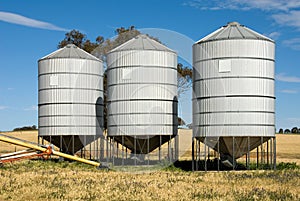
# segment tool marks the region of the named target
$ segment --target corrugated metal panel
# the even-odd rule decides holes
[[[99,59],[81,49],[76,46],[77,45],[72,44],[68,44],[63,48],[59,49],[56,51],[40,59],[41,60],[47,59],[62,58],[72,58],[83,59],[87,59],[91,60],[100,61]]]
[[[93,60],[75,59],[70,59],[58,58],[56,59],[42,60],[38,63],[43,63],[44,65],[39,66],[39,76],[49,73],[53,74],[55,73],[60,74],[58,73],[64,74],[62,73],[69,74],[81,74],[85,73],[99,75],[99,63],[100,61]],[[102,69],[101,72],[102,74]]]
[[[167,51],[172,52],[174,51],[170,49],[156,41],[152,39],[151,39],[146,35],[141,34],[137,36],[128,41],[112,50],[110,52],[120,51],[129,50],[150,50],[163,51]]]
[[[40,127],[39,130],[40,136],[67,136],[71,135],[80,136],[95,136],[95,133],[101,133],[102,131],[101,126],[97,126],[91,127],[92,126],[87,127],[79,126],[73,126],[75,127],[68,126],[60,127],[56,126],[54,127]],[[83,134],[84,132],[84,135]],[[59,144],[58,145],[59,147]]]
[[[131,100],[129,101],[116,102],[112,102],[108,105],[108,109],[112,114],[110,115],[119,114],[127,114],[128,109],[132,113],[138,113],[136,114],[142,113],[142,114],[151,112],[156,113],[160,113],[173,114],[173,107],[167,101],[163,101],[143,100],[142,104],[139,104],[142,102],[139,100]]]
[[[160,46],[155,46],[155,50],[150,46],[157,43],[157,42],[143,36],[135,38],[109,53],[107,59],[108,69],[107,67],[108,85],[108,136],[127,135],[133,136],[140,135],[176,135],[177,123],[177,55],[172,51],[158,43]]]
[[[120,67],[120,68],[128,66],[129,67],[133,67],[135,66],[148,68],[146,67],[170,68],[177,69],[177,60],[174,60],[174,56],[175,58],[177,54],[166,51],[157,51],[149,50],[145,51],[137,50],[130,50],[126,51],[119,51],[109,54],[109,59],[107,59],[107,66],[110,68],[116,68]]]
[[[265,40],[270,42],[274,42],[274,41],[261,34],[258,33],[242,25],[237,22],[231,22],[226,25],[198,41],[197,43],[219,40],[236,39],[248,39]]]
[[[200,99],[193,101],[193,109],[195,116],[199,113],[216,112],[230,112],[237,111],[235,112],[254,111],[252,112],[257,111],[274,112],[275,108],[275,103],[274,99],[269,98],[253,97],[219,97],[221,98],[205,99]]]
[[[270,137],[275,135],[275,106],[274,75],[274,63],[275,45],[273,41],[255,32],[237,24],[230,24],[213,33],[201,40],[193,46],[193,88],[194,92],[193,103],[193,134],[195,137],[216,136],[268,136]]]
[[[89,55],[89,54],[80,49],[71,47],[69,51],[73,51],[68,55],[72,57],[76,51],[80,52],[79,57],[73,58],[61,58],[61,54],[51,54],[39,61],[39,136],[74,135],[98,135],[102,134],[103,122],[103,68],[101,60],[95,59],[91,60],[89,56],[82,58],[83,55]],[[66,48],[64,48],[57,52],[65,51],[64,54],[67,55]]]
[[[200,123],[197,125],[204,126],[212,126],[217,125],[215,126],[240,125],[246,127],[249,125],[259,126],[260,125],[273,125],[274,123],[274,114],[272,113],[267,113],[263,111],[259,112],[259,111],[252,112],[254,111],[246,112],[248,111],[242,112],[238,111],[232,112],[225,111],[227,112],[210,113],[202,114],[198,114],[194,116],[195,124],[196,127],[198,121]],[[230,135],[230,133],[227,134]]]
[[[221,78],[226,77],[230,78],[231,77],[255,77],[274,78],[274,62],[269,60],[252,59],[242,58],[232,58],[230,59],[223,59],[226,60],[230,60],[231,62],[231,72],[229,73],[219,73],[219,59],[211,60],[204,61],[195,63],[194,66],[195,70],[193,75],[195,81],[203,79]]]
[[[242,96],[261,96],[274,97],[274,80],[261,78],[221,78],[217,79],[203,80],[194,82],[194,90],[197,98],[217,98],[221,96],[233,96],[237,95]]]
[[[237,40],[231,39],[233,40],[223,40],[213,41],[201,44],[196,44],[193,46],[194,62],[195,63],[206,60],[227,59],[233,58],[258,59],[264,59],[274,61],[274,53],[275,55],[274,48],[275,44],[268,41],[259,40],[251,39]]]
[[[256,126],[258,125],[253,126],[249,125],[245,126],[235,125],[226,126],[220,125],[222,126],[210,126],[194,127],[193,129],[193,133],[201,133],[201,135],[194,136],[197,137],[206,137],[204,136],[213,137],[218,137],[223,136],[221,137],[240,136],[249,137],[254,136],[252,137],[262,136],[271,137],[275,135],[262,135],[264,134],[271,133],[275,133],[275,129],[273,125],[271,126]],[[242,135],[240,134],[243,133]]]

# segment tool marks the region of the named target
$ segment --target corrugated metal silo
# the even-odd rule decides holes
[[[214,32],[195,43],[193,47],[193,89],[194,93],[193,102],[193,136],[215,150],[218,150],[221,156],[229,156],[233,159],[237,159],[270,139],[275,139],[275,105],[274,82],[275,45],[274,41],[236,22],[232,22]]]
[[[168,48],[145,35],[139,35],[109,52],[107,58],[108,108],[108,136],[128,148],[133,152],[139,154],[145,154],[150,152],[177,135],[177,54]]]
[[[38,61],[38,86],[39,108],[38,112],[39,118],[39,136],[59,147],[65,152],[74,153],[79,150],[84,146],[102,135],[103,119],[103,66],[102,61],[74,45],[70,44],[44,57]]]

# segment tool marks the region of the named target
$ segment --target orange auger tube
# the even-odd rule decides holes
[[[51,146],[45,147],[40,146],[32,143],[24,142],[23,140],[15,138],[11,138],[2,134],[0,134],[0,141],[24,147],[29,148],[46,153],[62,157],[68,159],[91,165],[93,166],[100,167],[101,165],[100,163],[93,161],[92,161],[78,157],[67,154],[58,151],[52,150],[54,149],[48,148]]]

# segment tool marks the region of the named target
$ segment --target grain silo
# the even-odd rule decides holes
[[[275,105],[274,82],[275,45],[274,41],[236,22],[231,22],[200,40],[193,45],[193,89],[194,93],[193,102],[193,136],[194,140],[193,151],[193,159],[199,160],[201,156],[205,155],[205,170],[207,167],[207,158],[210,148],[216,151],[222,162],[226,165],[235,167],[237,159],[245,155],[247,165],[249,165],[251,150],[257,148],[257,163],[258,162],[266,162],[275,166],[275,152],[276,148],[275,133]],[[204,153],[200,153],[200,142],[205,143]],[[261,161],[258,160],[259,152],[261,157]]]
[[[149,163],[149,153],[157,149],[159,158],[163,157],[161,151],[161,146],[166,142],[170,143],[171,139],[177,135],[177,54],[165,46],[145,35],[139,35],[109,52],[107,56],[107,71],[108,95],[107,99],[108,115],[108,135],[110,142],[114,142],[122,146],[122,164],[124,164],[124,153],[126,160],[128,148],[132,158],[139,158],[138,161],[145,164]],[[168,146],[168,158],[172,159],[176,158],[174,149]],[[119,146],[110,151],[113,158]]]
[[[39,137],[48,141],[60,148],[62,151],[74,154],[86,145],[97,139],[102,134],[103,120],[103,66],[102,61],[74,45],[70,44],[44,57],[38,61],[38,90],[39,104],[38,108],[39,126]]]

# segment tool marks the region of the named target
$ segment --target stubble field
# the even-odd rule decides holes
[[[102,170],[98,170],[93,167],[75,163],[44,161],[23,161],[18,163],[8,164],[0,168],[0,200],[300,200],[300,169],[289,169],[273,171],[262,170],[250,171],[208,172],[185,172],[175,168],[171,168],[153,172],[130,173]],[[299,163],[300,147],[299,149],[300,135],[277,135],[277,151],[278,161]],[[36,141],[37,132],[13,133],[12,135],[31,141]],[[11,145],[0,143],[0,153],[11,151],[19,148]],[[188,142],[190,132],[182,130],[180,135]]]

